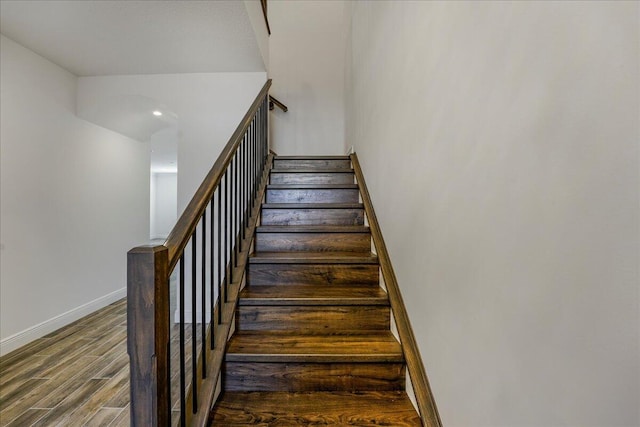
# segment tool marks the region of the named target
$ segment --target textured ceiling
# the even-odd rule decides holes
[[[57,1],[53,0],[35,1],[21,1],[1,0],[0,5],[0,32],[73,73],[80,76],[131,74],[167,74],[171,73],[265,71],[253,30],[243,1],[152,1],[148,0],[84,1]]]

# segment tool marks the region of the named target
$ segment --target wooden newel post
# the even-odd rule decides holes
[[[157,426],[161,427],[170,425],[169,383],[169,312],[168,251],[165,246],[134,247],[127,253],[127,346],[130,362],[130,414],[131,426]]]

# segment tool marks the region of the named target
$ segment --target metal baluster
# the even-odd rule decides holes
[[[252,131],[252,137],[247,143],[246,151],[245,156],[246,172],[245,199],[246,208],[245,213],[245,221],[248,226],[250,215],[250,207],[251,203],[250,194],[250,179],[251,175],[250,162],[250,148],[253,143],[255,139],[255,119],[252,122],[253,133]]]
[[[211,208],[210,211],[210,301],[210,349],[214,350],[215,334],[215,326],[214,312],[215,296],[214,287],[215,289],[214,272],[215,267],[214,258],[215,253],[214,250],[214,227],[215,223],[214,219],[215,197],[215,192],[212,196],[210,203]],[[220,192],[220,183],[219,181],[216,191]],[[219,204],[219,197],[218,202]]]
[[[237,242],[239,234],[239,203],[238,205],[239,197],[239,161],[238,154],[236,151],[234,174],[235,172],[234,191],[233,197],[235,209],[234,214],[234,232],[233,239],[235,244],[234,247],[234,260],[233,267],[237,267],[238,253],[238,246]]]
[[[201,258],[201,330],[202,356],[202,379],[206,378],[206,334],[206,257],[206,217],[206,207],[202,216],[202,227]]]
[[[266,118],[264,124],[263,123],[264,128],[265,136],[263,144],[264,148],[263,161],[264,166],[266,166],[266,158],[267,160],[269,154],[268,143],[268,139],[269,135],[268,130],[268,118]],[[266,99],[265,102],[266,104]]]
[[[246,236],[246,230],[248,222],[248,198],[247,194],[248,182],[248,175],[247,158],[248,150],[250,139],[246,139],[244,143],[243,156],[243,197],[242,195],[243,202],[243,223],[244,221],[243,230],[243,243]]]
[[[255,148],[255,144],[256,140],[253,140],[251,146],[250,159],[251,165],[251,169],[250,167],[251,173],[251,211],[253,214],[253,209],[255,205],[255,193],[256,179]]]
[[[185,352],[185,335],[184,333],[185,317],[184,313],[185,309],[185,280],[184,252],[180,258],[180,266],[179,289],[180,304],[179,313],[180,320],[179,324],[180,332],[180,405],[181,410],[180,413],[181,426],[186,426],[186,382],[185,375],[186,377]]]
[[[230,176],[231,176],[229,200],[230,204],[230,221],[229,228],[230,226],[229,247],[229,280],[226,286],[230,286],[233,282],[233,268],[235,256],[234,249],[233,245],[235,240],[235,189],[236,177],[235,173],[236,165],[236,159],[235,154],[231,162]]]
[[[223,265],[224,271],[224,285],[223,289],[224,293],[224,302],[227,303],[227,284],[228,278],[227,267],[228,245],[229,225],[230,223],[229,218],[229,176],[230,178],[229,168],[225,173],[225,210],[224,243],[224,261]]]
[[[192,240],[191,245],[192,249],[191,290],[191,304],[192,314],[191,318],[192,324],[191,323],[192,371],[192,388],[193,392],[192,409],[193,413],[197,413],[197,319],[196,315],[197,307],[196,295],[197,289],[197,251],[196,230],[194,230],[192,234]]]
[[[168,412],[168,417],[167,419],[171,420],[173,402],[172,401],[171,391],[172,389],[172,383],[171,379],[172,375],[171,364],[171,339],[172,341],[171,326],[172,322],[171,317],[171,310],[169,310],[169,317],[168,322],[169,328],[168,332],[169,336],[167,347],[167,351],[168,357],[166,358],[167,368],[167,383],[169,392],[167,394],[168,406],[167,404]],[[171,292],[171,272],[167,281],[167,287],[169,288],[169,292]],[[175,272],[175,266],[174,269]]]
[[[263,153],[262,140],[261,140],[258,145],[259,154],[258,157],[260,165],[259,166],[259,171],[261,177],[264,171],[263,166],[264,166],[263,157]],[[261,128],[263,124],[262,122],[261,126]]]
[[[222,179],[218,186],[218,207],[217,211],[218,215],[218,224],[217,228],[218,236],[218,245],[217,243],[218,251],[217,253],[218,257],[218,267],[217,271],[218,273],[217,277],[218,287],[218,324],[222,323],[221,317],[222,315],[221,305],[222,295],[222,246],[222,223],[221,219],[222,215]],[[212,348],[214,347],[213,340],[212,341]],[[223,177],[226,179],[226,172]],[[214,311],[212,308],[212,317]]]
[[[243,242],[245,235],[246,222],[245,221],[245,203],[244,190],[246,178],[245,161],[246,146],[247,138],[246,133],[241,144],[241,155],[240,159],[241,165],[240,179],[241,177],[240,195],[241,217],[240,223],[241,231],[238,245],[239,245],[238,252],[241,252],[241,242]]]

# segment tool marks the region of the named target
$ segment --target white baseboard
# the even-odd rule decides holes
[[[0,340],[0,356],[7,354],[18,348],[35,340],[89,314],[114,302],[126,297],[126,287],[118,290],[89,302],[45,321],[8,337],[4,339]]]

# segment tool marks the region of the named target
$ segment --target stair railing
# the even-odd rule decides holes
[[[349,154],[360,191],[374,246],[379,260],[382,277],[386,288],[397,329],[418,409],[423,425],[427,427],[442,427],[441,421],[434,397],[432,393],[419,350],[402,297],[399,287],[391,262],[364,178],[356,153]]]
[[[284,112],[288,112],[288,107],[277,99],[271,95],[269,95],[269,110],[274,110],[275,106],[279,108]]]
[[[127,257],[127,343],[130,360],[130,420],[132,426],[206,425],[211,407],[215,400],[225,348],[232,322],[238,292],[244,279],[244,269],[267,180],[272,157],[268,145],[268,93],[271,83],[268,79],[181,216],[164,244],[155,246],[142,246],[131,249]]]

